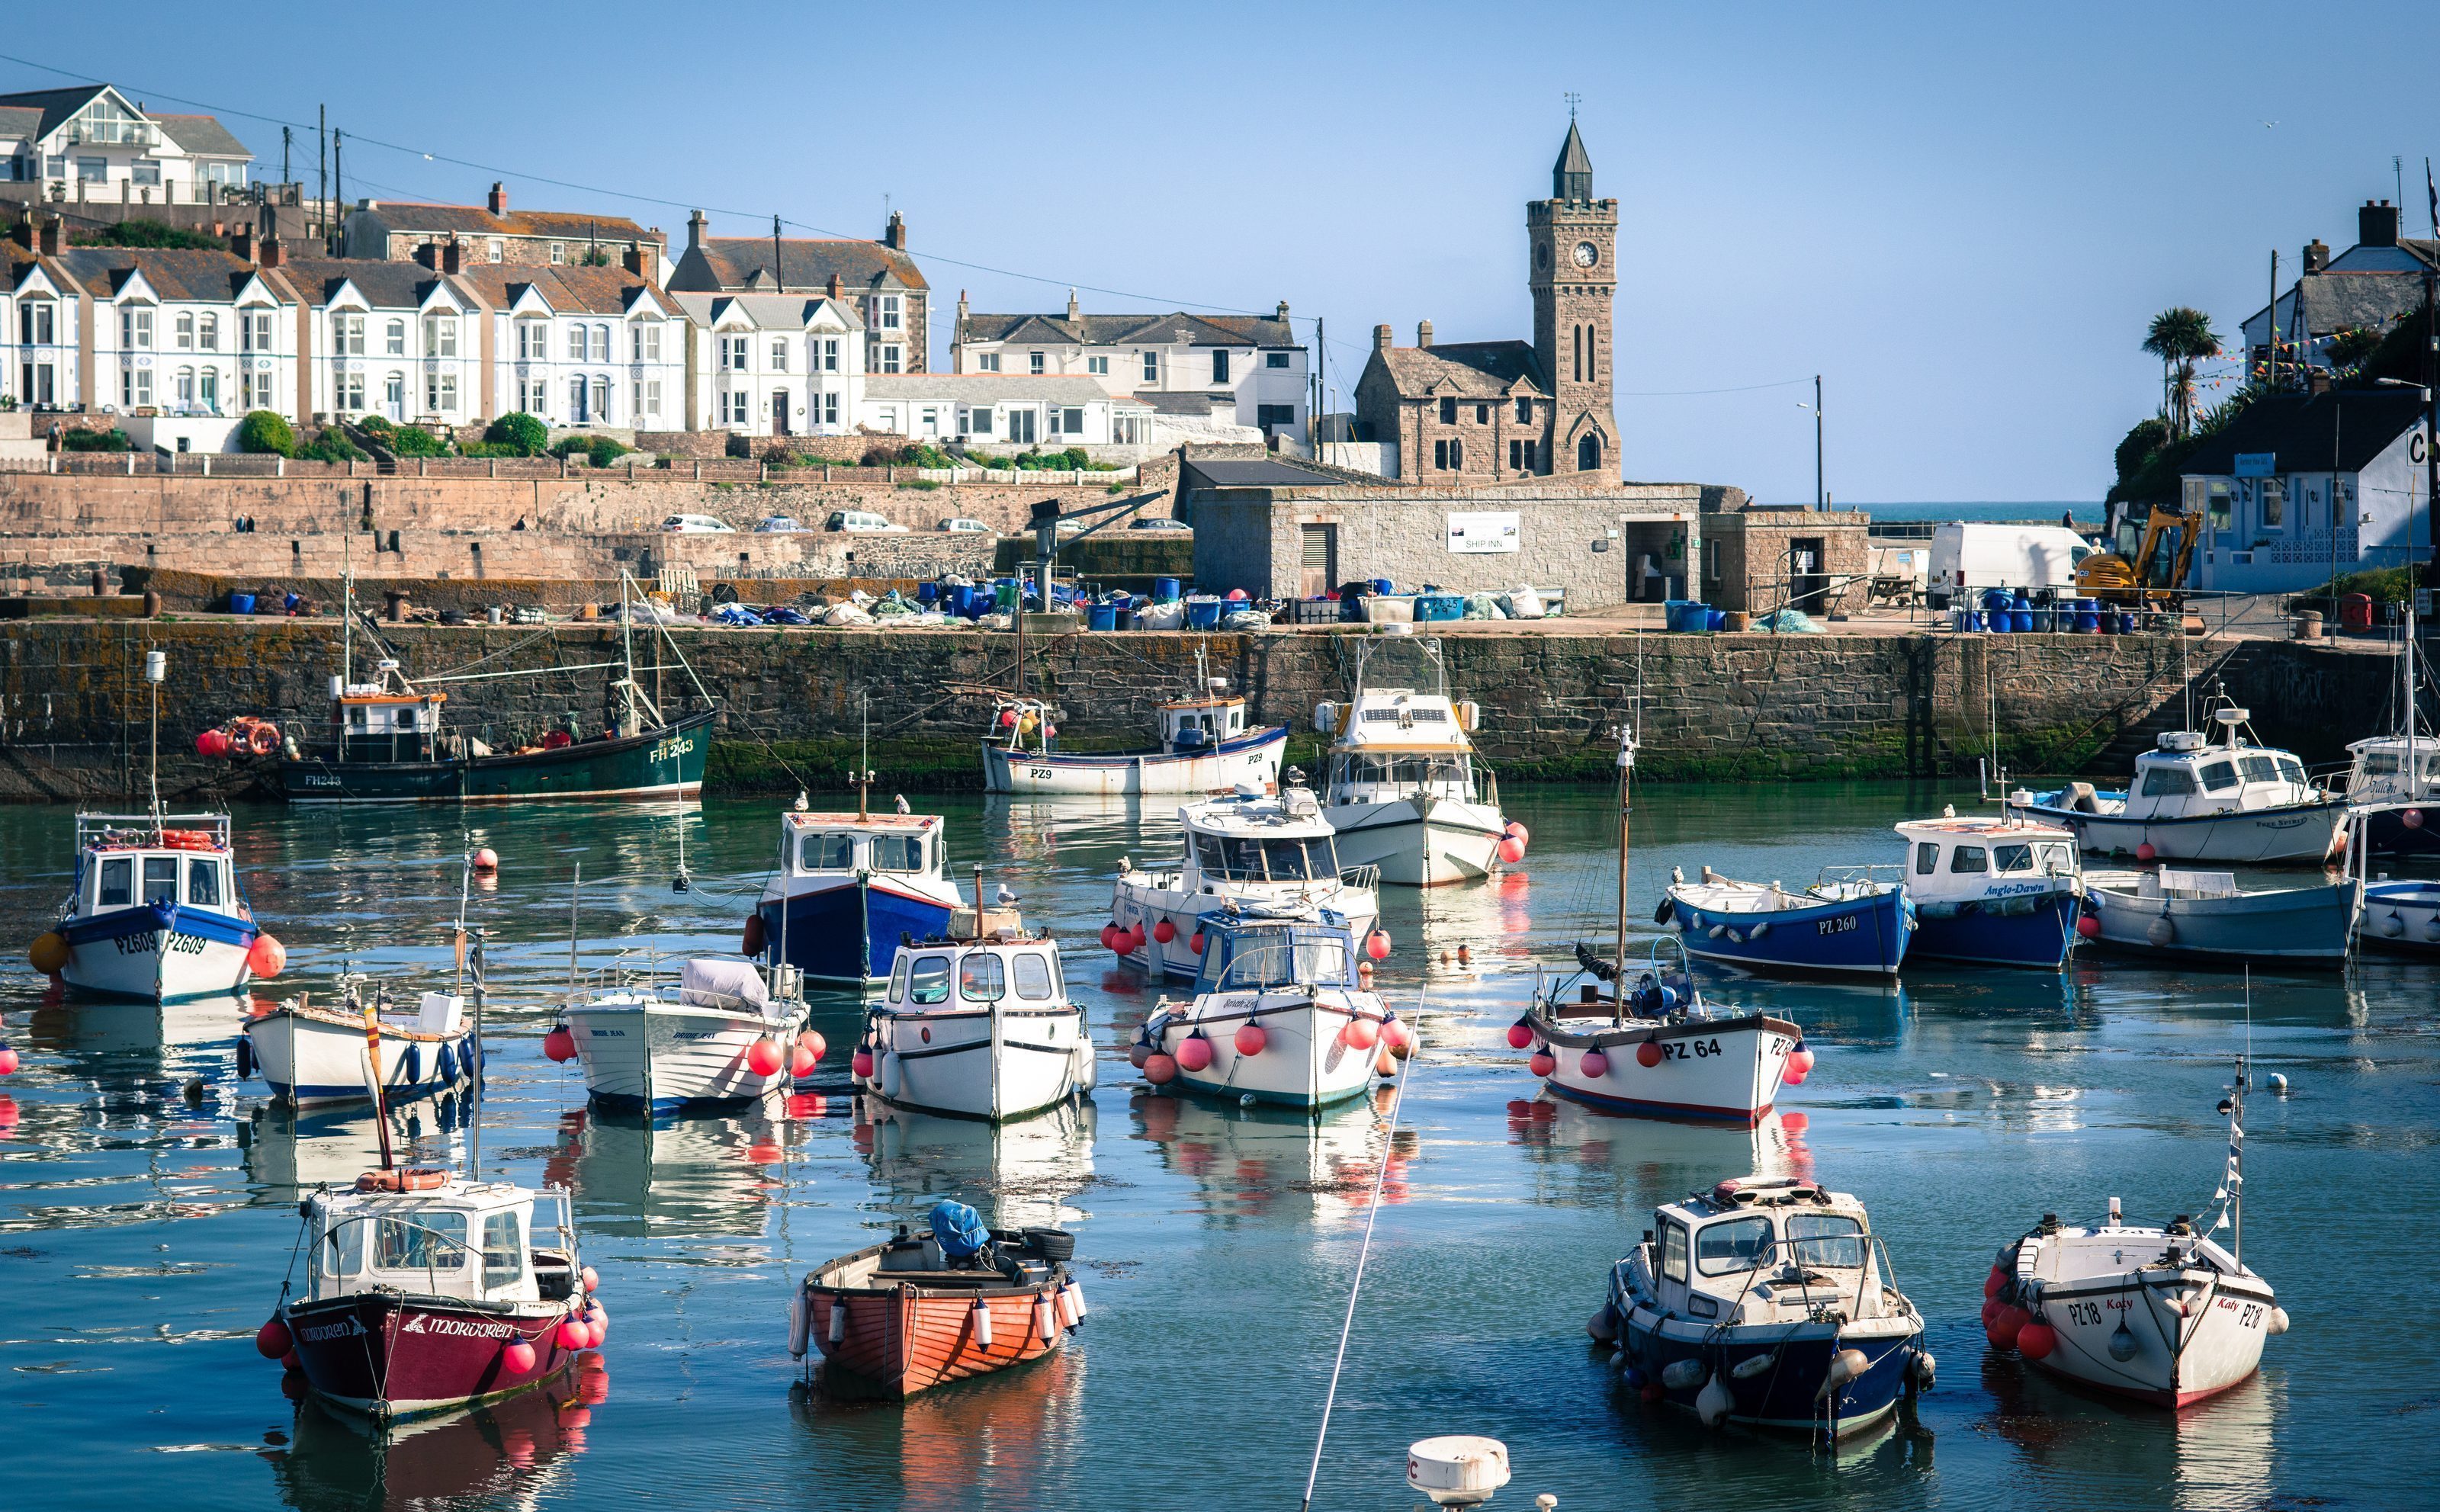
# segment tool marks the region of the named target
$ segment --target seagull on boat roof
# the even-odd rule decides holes
[[[1018,898],[1004,881],[997,886],[996,900],[1002,907],[1014,906],[1018,902]]]
[[[894,795],[895,813],[904,816],[911,813],[908,801],[904,795]]]
[[[806,812],[809,808],[809,795],[801,788],[793,805],[796,812]]]

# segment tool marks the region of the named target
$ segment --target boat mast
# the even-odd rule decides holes
[[[1623,1013],[1625,991],[1624,964],[1627,943],[1629,835],[1631,812],[1631,776],[1637,742],[1632,724],[1622,724],[1619,728],[1620,747],[1617,758],[1619,815],[1618,869],[1615,929],[1616,945],[1613,997]]]
[[[872,775],[869,767],[869,692],[860,695],[861,718],[860,749],[859,765],[854,777],[859,795],[858,822],[865,822],[869,818],[869,790]]]
[[[472,970],[473,1029],[472,1039],[474,1065],[467,1083],[467,1121],[469,1136],[468,1179],[480,1181],[479,1144],[480,1125],[479,1099],[487,1055],[484,1037],[487,967],[483,928],[477,927],[471,930],[473,942],[471,957]]]

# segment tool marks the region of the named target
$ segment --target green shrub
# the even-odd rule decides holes
[[[496,454],[534,457],[544,454],[547,443],[547,434],[546,424],[533,415],[520,411],[507,413],[497,418],[487,427],[484,437],[486,442],[514,448],[511,452]]]
[[[73,452],[95,452],[122,453],[129,450],[131,443],[124,431],[115,427],[105,432],[83,430],[65,430],[61,438],[62,450]]]
[[[512,444],[486,441],[459,445],[458,455],[463,458],[480,459],[494,458],[522,458],[528,455]]]
[[[316,439],[295,453],[296,459],[328,462],[350,462],[366,459],[367,454],[345,436],[341,430],[334,426],[325,429]]]
[[[226,250],[226,244],[223,240],[205,233],[173,226],[162,222],[139,219],[117,222],[71,238],[76,244],[128,247],[207,250]]]
[[[899,482],[896,486],[901,490],[930,491],[942,488],[943,484],[937,480],[917,478]]]
[[[565,459],[571,459],[580,454],[585,456],[594,466],[607,466],[632,449],[607,436],[571,436],[549,447],[550,455]]]
[[[376,414],[368,414],[356,421],[357,428],[368,435],[378,438],[388,436],[395,427],[386,417]]]
[[[960,459],[929,443],[919,443],[905,448],[897,459],[901,463],[927,469],[950,469],[960,465]]]
[[[292,457],[296,455],[297,441],[293,428],[283,416],[270,410],[254,410],[244,416],[236,433],[236,444],[240,452]]]
[[[396,456],[410,458],[438,458],[449,455],[449,442],[444,439],[418,426],[404,425],[396,428],[385,443]]]

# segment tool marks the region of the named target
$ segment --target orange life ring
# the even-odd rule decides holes
[[[163,830],[160,841],[165,848],[178,849],[206,850],[213,848],[213,838],[209,832],[194,830]]]
[[[266,756],[274,754],[280,748],[280,733],[277,725],[268,721],[257,721],[245,732],[246,747],[254,755]]]
[[[357,1179],[356,1190],[363,1192],[414,1192],[437,1190],[446,1185],[449,1174],[441,1168],[408,1167],[365,1171]]]

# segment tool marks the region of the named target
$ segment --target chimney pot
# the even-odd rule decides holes
[[[2326,269],[2330,257],[2330,248],[2317,238],[2304,247],[2302,255],[2304,272],[2307,274],[2319,273]]]
[[[906,229],[903,215],[893,210],[889,215],[882,241],[885,245],[894,250],[905,251],[906,246]]]
[[[508,211],[509,199],[503,183],[495,181],[491,187],[487,202],[489,212],[495,217],[504,217]]]
[[[1388,323],[1378,324],[1373,328],[1373,346],[1376,351],[1389,351],[1392,345],[1392,329]]]
[[[1426,319],[1418,321],[1416,345],[1420,349],[1429,349],[1433,343],[1433,332],[1431,322]]]
[[[2358,244],[2369,247],[2390,247],[2398,244],[2399,216],[2397,208],[2385,200],[2365,203],[2359,209]]]

